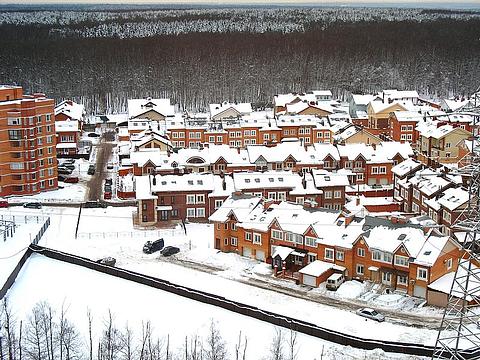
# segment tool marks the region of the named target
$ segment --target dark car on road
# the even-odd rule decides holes
[[[170,256],[176,254],[180,252],[180,249],[177,247],[172,246],[168,246],[164,248],[163,248],[160,253],[164,256]]]
[[[9,206],[9,204],[7,200],[0,200],[0,208],[8,208]]]
[[[96,261],[97,263],[109,266],[115,266],[116,262],[116,259],[112,257],[105,257]]]
[[[58,168],[58,174],[67,175],[68,175],[72,174],[73,170],[60,166]]]
[[[164,248],[164,242],[163,238],[162,238],[151,242],[153,241],[148,241],[144,244],[143,248],[143,252],[147,254],[151,254]]]
[[[88,135],[86,136],[91,137],[100,137],[100,135],[96,133],[92,132],[93,133],[88,133]]]
[[[36,209],[40,209],[42,208],[42,204],[38,202],[30,202],[28,203],[24,203],[23,206],[25,208]]]
[[[88,175],[94,175],[96,170],[95,167],[95,165],[90,165],[87,172]]]
[[[63,181],[66,183],[77,183],[79,182],[79,178],[74,176],[72,177],[66,177]]]
[[[105,208],[108,206],[104,203],[99,201],[88,201],[83,204],[83,208]]]

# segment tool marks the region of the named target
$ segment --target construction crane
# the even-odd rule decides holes
[[[473,96],[475,100],[470,107],[462,109],[471,113],[474,119],[474,134],[471,139],[472,153],[464,159],[457,172],[468,182],[469,194],[468,207],[462,212],[453,225],[454,231],[464,233],[462,248],[462,254],[455,272],[448,299],[448,303],[445,309],[438,334],[432,359],[480,359],[480,139],[477,127],[480,123],[480,87]]]

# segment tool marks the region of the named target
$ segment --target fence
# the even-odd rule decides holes
[[[32,250],[50,258],[76,265],[155,288],[197,301],[222,308],[242,315],[250,317],[312,336],[343,345],[366,350],[372,350],[378,348],[388,352],[431,357],[435,347],[419,344],[367,339],[324,328],[317,325],[283,315],[275,313],[242,303],[230,300],[220,296],[178,285],[161,279],[127,270],[100,264],[88,259],[54,250],[35,245],[31,245]],[[471,359],[480,357],[480,349],[460,351],[464,359]]]
[[[79,232],[77,236],[78,239],[110,239],[119,238],[123,239],[130,238],[159,238],[165,236],[173,236],[184,235],[184,231],[181,229],[174,228],[176,229],[149,230],[139,231],[129,231],[107,232]]]

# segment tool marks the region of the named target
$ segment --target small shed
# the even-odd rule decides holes
[[[308,286],[317,287],[329,277],[334,273],[339,273],[343,274],[346,270],[345,267],[337,265],[333,263],[326,262],[319,260],[317,260],[312,262],[303,268],[299,270],[301,283]]]

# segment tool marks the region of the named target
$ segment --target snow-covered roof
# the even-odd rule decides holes
[[[349,184],[348,176],[340,173],[334,173],[321,169],[315,169],[311,171],[314,178],[315,184],[317,188],[321,189],[329,187],[333,187],[348,186]]]
[[[278,246],[278,245],[272,247],[272,258],[276,258],[278,256],[283,260],[285,260],[291,253],[295,251],[295,249],[289,247],[283,246]]]
[[[261,188],[264,189],[287,188],[293,189],[302,186],[302,177],[297,174],[290,171],[269,171],[265,172],[237,172],[233,173],[233,176],[236,190],[246,191],[252,189],[257,189]],[[317,189],[313,188],[312,190],[318,193]]]
[[[396,175],[400,177],[404,177],[405,176],[411,172],[415,171],[421,168],[423,165],[422,163],[412,158],[407,158],[407,159],[400,163],[392,167],[392,172]]]
[[[377,226],[368,230],[363,236],[370,249],[374,249],[391,253],[395,252],[403,244],[409,253],[406,256],[416,257],[425,242],[425,235],[422,229],[415,227],[407,227],[395,228],[383,226]]]
[[[354,160],[361,156],[367,160],[371,159],[375,151],[372,146],[366,144],[360,143],[353,144],[339,145],[337,146],[340,157],[345,158],[349,160]]]
[[[170,141],[166,137],[159,133],[159,132],[148,129],[147,129],[142,132],[138,134],[134,137],[132,137],[132,145],[135,147],[140,147],[146,144],[151,141],[157,141],[171,147],[172,145]]]
[[[370,94],[364,95],[356,94],[352,94],[352,98],[354,103],[357,105],[362,105],[366,106],[367,105],[373,100],[375,96],[373,95],[368,95]]]
[[[297,162],[305,164],[321,164],[323,159],[319,155],[314,147],[310,146],[305,147],[298,139],[294,141],[284,141],[272,147],[269,147],[261,145],[251,145],[247,146],[247,150],[250,163],[255,163],[261,156],[268,162],[283,162],[291,155]]]
[[[252,108],[251,103],[234,103],[224,102],[220,104],[209,104],[209,106],[210,114],[212,118],[222,114],[224,112],[230,109],[232,109],[240,115],[244,115],[249,114],[252,112]]]
[[[217,145],[213,144],[209,144],[208,146],[201,149],[183,148],[178,150],[177,158],[180,164],[186,165],[190,163],[191,159],[200,159],[204,161],[204,164],[215,164],[221,157],[229,164],[237,166],[245,166],[250,165],[249,158],[247,151],[243,149],[239,150],[230,147],[224,144]]]
[[[370,104],[373,113],[378,113],[382,112],[391,107],[399,107],[404,109],[407,110],[414,108],[413,103],[410,101],[396,101],[389,103],[390,102],[385,102],[378,100],[374,101],[371,101]]]
[[[306,275],[317,277],[332,269],[334,270],[341,271],[345,271],[345,267],[340,266],[333,263],[331,263],[319,260],[316,260],[299,270],[299,273]]]
[[[380,153],[388,159],[393,159],[398,153],[402,158],[407,159],[414,156],[414,152],[410,143],[409,142],[399,143],[401,142],[392,141],[386,142],[384,141],[379,144],[376,149],[376,153]]]
[[[174,106],[170,104],[170,99],[155,99],[149,98],[145,99],[128,99],[128,118],[136,118],[141,117],[141,115],[149,111],[154,111],[166,117],[174,116]]]
[[[262,210],[262,198],[251,195],[244,194],[240,195],[233,194],[226,199],[223,203],[209,218],[210,221],[220,222],[224,222],[228,220],[230,215],[233,214],[236,218],[238,222],[243,222],[247,220],[250,216],[251,212],[258,207]]]
[[[449,180],[445,179],[439,174],[429,169],[425,169],[416,172],[415,176],[409,179],[408,181],[417,188],[420,192],[428,197],[440,191],[450,185],[451,183]]]
[[[63,113],[71,119],[74,120],[82,120],[83,118],[84,111],[84,107],[82,104],[78,104],[70,100],[64,100],[55,107],[54,112],[56,116]]]
[[[430,122],[432,123],[427,123],[422,126],[417,127],[418,132],[419,130],[420,135],[429,138],[441,139],[443,137],[457,129],[452,126],[447,124],[437,127],[437,123],[435,122]]]
[[[388,89],[382,91],[378,93],[378,97],[381,98],[385,98],[385,100],[391,99],[390,100],[414,99],[418,99],[419,97],[418,92],[415,90],[402,90],[392,89]]]
[[[135,182],[136,200],[157,198],[154,194],[155,192],[190,191],[214,191],[214,175],[210,174],[205,174],[189,173],[191,174],[180,175],[153,175],[135,176]]]
[[[452,290],[452,295],[458,297],[463,297],[464,291],[458,283],[454,283],[455,273],[454,271],[447,273],[428,285],[428,288],[437,291],[447,294]],[[471,271],[474,275],[470,276],[468,286],[466,290],[471,294],[474,293],[478,294],[478,290],[480,287],[480,281],[478,280],[480,277],[480,268],[473,264],[469,265],[465,263],[465,267],[469,266]],[[463,266],[458,268],[457,273],[457,278],[465,278],[466,274],[465,268]],[[473,299],[471,295],[467,295],[466,300],[469,301]]]
[[[423,121],[423,115],[420,113],[416,111],[394,111],[394,115],[399,122],[416,122]]]
[[[79,122],[78,120],[67,120],[63,121],[56,121],[55,124],[55,131],[56,133],[67,132],[78,132],[80,131]]]
[[[313,93],[301,94],[294,93],[290,93],[288,94],[279,94],[274,96],[274,103],[276,107],[280,106],[284,107],[288,104],[290,104],[297,99],[300,99],[300,101],[316,101],[316,97]]]
[[[437,200],[440,205],[447,209],[451,211],[455,210],[459,207],[468,202],[469,198],[469,192],[461,188],[449,188],[444,191],[442,196]]]
[[[334,109],[329,105],[321,102],[315,101],[300,101],[302,102],[298,102],[291,104],[287,104],[286,107],[286,113],[289,114],[298,114],[303,111],[311,107],[329,113],[334,113]]]
[[[429,236],[426,240],[416,256],[414,263],[419,265],[428,266],[433,266],[436,261],[438,257],[442,255],[442,251],[446,244],[450,240],[448,236],[441,237],[433,236]]]

